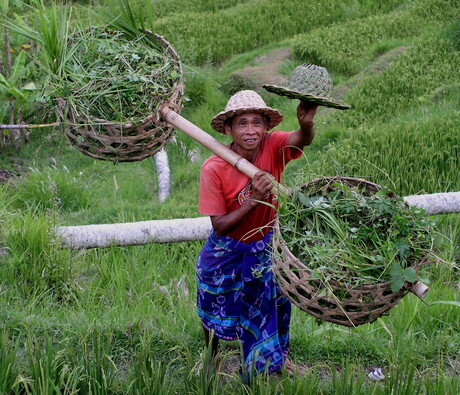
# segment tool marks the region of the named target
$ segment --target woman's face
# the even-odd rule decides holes
[[[262,141],[264,134],[267,130],[267,126],[265,118],[262,114],[256,113],[249,113],[236,116],[233,119],[231,125],[225,124],[225,130],[227,134],[231,134],[235,145],[245,151],[254,151],[258,149]]]

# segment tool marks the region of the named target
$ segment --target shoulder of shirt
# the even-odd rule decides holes
[[[218,156],[216,155],[212,155],[212,156],[208,158],[203,162],[202,167],[202,168],[206,168],[218,166],[226,166],[226,165],[230,166],[227,162]]]
[[[273,130],[267,134],[272,135],[287,135],[291,133],[292,132],[286,131],[277,130]]]
[[[266,141],[270,143],[270,144],[274,144],[285,143],[289,137],[291,133],[291,132],[284,131],[278,130],[274,130],[268,133],[267,132]]]

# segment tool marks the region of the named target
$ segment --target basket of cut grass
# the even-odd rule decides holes
[[[290,195],[288,200],[280,205],[273,243],[273,272],[282,291],[296,306],[320,320],[347,326],[356,326],[374,321],[387,313],[410,291],[423,298],[428,289],[418,278],[418,269],[427,262],[433,243],[432,223],[420,209],[407,206],[402,198],[376,184],[365,180],[345,177],[324,177],[308,182]]]
[[[174,128],[159,116],[159,106],[167,101],[170,107],[177,111],[181,109],[183,91],[182,68],[180,59],[174,49],[162,36],[147,32],[134,38],[121,31],[107,28],[92,28],[70,36],[68,49],[69,57],[61,80],[60,95],[58,102],[59,111],[67,122],[66,135],[73,146],[92,158],[117,162],[127,162],[140,161],[158,152],[173,136]]]

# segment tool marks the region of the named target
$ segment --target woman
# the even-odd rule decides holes
[[[267,173],[280,183],[284,168],[288,162],[301,156],[303,147],[312,143],[315,133],[313,119],[318,105],[301,102],[297,109],[299,128],[292,132],[275,131],[267,133],[282,121],[283,116],[278,110],[270,108],[256,92],[245,90],[237,93],[230,98],[224,111],[219,113],[212,121],[211,126],[218,132],[232,136],[231,149],[261,169],[252,180],[214,154],[203,163],[200,180],[199,212],[211,216],[212,230],[197,260],[196,266],[198,286],[197,309],[201,319],[207,346],[212,339],[212,356],[217,354],[218,339],[239,340],[242,344],[244,364],[243,373],[247,375],[279,371],[284,364],[288,370],[292,370],[292,365],[287,358],[289,347],[289,330],[291,310],[290,302],[282,295],[276,285],[270,268],[271,262],[270,240],[275,216],[276,197],[272,192],[273,185]]]

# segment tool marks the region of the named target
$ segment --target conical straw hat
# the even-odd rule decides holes
[[[291,98],[303,101],[316,103],[323,106],[344,110],[350,108],[350,105],[338,102],[332,95],[332,80],[326,69],[323,67],[312,64],[305,64],[297,66],[287,79],[283,86],[267,85],[262,85],[267,91]]]
[[[283,117],[282,113],[275,109],[268,107],[260,95],[254,91],[250,90],[242,90],[233,95],[228,101],[225,110],[216,115],[211,122],[211,126],[218,132],[225,134],[225,121],[235,116],[246,113],[260,113],[265,115],[269,118],[268,130],[272,129],[282,121]]]

